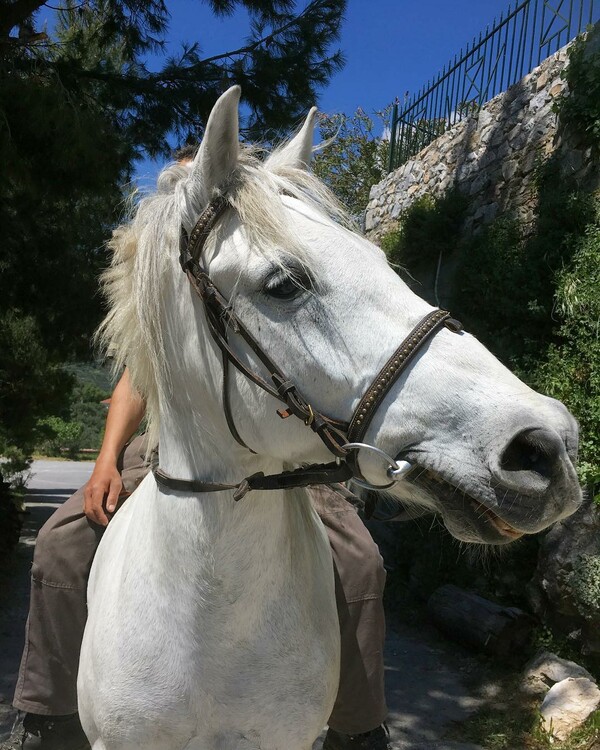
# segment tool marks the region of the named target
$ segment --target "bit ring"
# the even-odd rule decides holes
[[[365,443],[357,442],[344,444],[342,448],[346,450],[354,450],[358,451],[364,449],[369,450],[385,460],[388,464],[387,475],[392,481],[384,485],[375,485],[364,480],[355,478],[351,479],[357,485],[366,489],[375,490],[381,490],[390,488],[401,479],[412,469],[412,465],[408,462],[404,461],[399,462],[377,447]]]

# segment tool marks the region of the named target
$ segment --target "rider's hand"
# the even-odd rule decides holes
[[[88,519],[100,525],[106,526],[110,520],[107,514],[114,512],[123,487],[122,480],[115,461],[103,459],[99,456],[92,474],[84,489],[84,512]]]

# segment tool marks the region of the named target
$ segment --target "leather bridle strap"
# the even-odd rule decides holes
[[[420,350],[424,343],[436,333],[443,325],[455,332],[462,331],[462,325],[445,310],[438,309],[433,311],[419,322],[387,361],[361,399],[353,414],[347,433],[349,443],[361,442],[376,411],[398,378],[405,370],[413,358]]]
[[[163,491],[170,491],[200,493],[207,493],[234,490],[233,499],[237,502],[252,490],[284,490],[297,487],[344,482],[352,477],[352,470],[348,464],[332,462],[324,465],[311,465],[290,471],[286,471],[273,475],[265,475],[262,471],[247,477],[237,484],[214,483],[174,478],[156,466],[151,469],[157,483]]]
[[[234,490],[234,499],[239,500],[250,490],[271,490],[339,482],[361,476],[355,451],[345,447],[349,443],[360,443],[377,409],[396,381],[425,342],[444,326],[455,333],[462,330],[462,325],[443,310],[434,310],[419,322],[386,363],[360,401],[349,423],[327,417],[314,409],[268,355],[234,312],[229,302],[213,283],[201,261],[202,250],[209,234],[231,204],[222,194],[213,199],[202,213],[188,237],[183,227],[181,233],[180,263],[194,290],[203,302],[210,334],[222,353],[223,363],[223,406],[228,426],[236,441],[250,450],[239,434],[233,418],[228,391],[228,368],[230,363],[250,380],[275,398],[283,402],[287,408],[278,412],[283,419],[293,415],[299,418],[316,433],[335,456],[346,460],[322,465],[315,465],[266,476],[261,472],[246,478],[238,484],[223,484],[173,478],[155,465],[153,472],[157,482],[163,490],[190,492],[214,492]],[[254,371],[241,360],[228,341],[229,330],[241,336],[269,374],[270,382]]]
[[[228,301],[213,283],[200,261],[203,246],[212,229],[230,205],[224,197],[218,196],[202,213],[188,239],[182,229],[182,237],[180,262],[193,288],[204,303],[207,320],[211,336],[227,360],[254,383],[286,405],[287,409],[277,411],[282,418],[293,415],[299,418],[317,434],[332,453],[338,457],[344,457],[346,453],[342,447],[346,440],[347,423],[326,417],[311,406],[298,390],[297,386],[288,378],[266,353],[260,344],[238,318]],[[241,336],[269,373],[272,384],[249,368],[238,356],[229,344],[227,333],[229,329]],[[231,429],[233,422],[228,395],[225,390],[223,400],[227,421],[234,438],[247,448],[236,429]]]

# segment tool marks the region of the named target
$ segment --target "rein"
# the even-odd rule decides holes
[[[229,396],[228,373],[230,363],[250,380],[286,406],[277,413],[284,419],[292,415],[300,419],[317,434],[337,460],[328,464],[316,464],[272,475],[265,475],[261,472],[247,477],[237,484],[223,484],[180,479],[169,476],[157,466],[153,467],[154,478],[163,491],[209,492],[234,490],[234,500],[238,501],[252,490],[271,490],[348,481],[352,477],[361,485],[371,487],[361,475],[356,459],[359,448],[371,449],[389,462],[388,475],[393,483],[406,474],[408,465],[402,469],[395,460],[376,448],[361,442],[377,409],[395,382],[423,345],[443,327],[457,333],[463,328],[447,311],[437,309],[429,313],[419,322],[387,361],[361,399],[349,423],[329,417],[316,410],[301,393],[295,383],[282,372],[234,312],[229,301],[216,287],[201,261],[202,250],[212,230],[231,205],[225,196],[221,195],[212,200],[202,213],[188,237],[185,229],[181,227],[180,264],[194,290],[203,302],[210,333],[222,353],[223,371],[223,406],[227,423],[233,437],[240,445],[254,453],[241,438],[234,422]],[[249,368],[235,353],[228,340],[229,331],[241,336],[269,373],[270,382]]]

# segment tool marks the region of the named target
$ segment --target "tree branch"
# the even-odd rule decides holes
[[[313,3],[310,3],[300,14],[292,19],[287,23],[267,35],[247,46],[207,58],[201,60],[196,64],[204,64],[213,62],[230,57],[241,55],[246,55],[252,52],[261,45],[270,41],[287,30],[294,25],[298,23],[301,18],[306,14]]]
[[[0,36],[8,36],[12,28],[23,22],[44,4],[44,0],[15,0],[13,3],[3,8],[2,20],[0,22]]]

